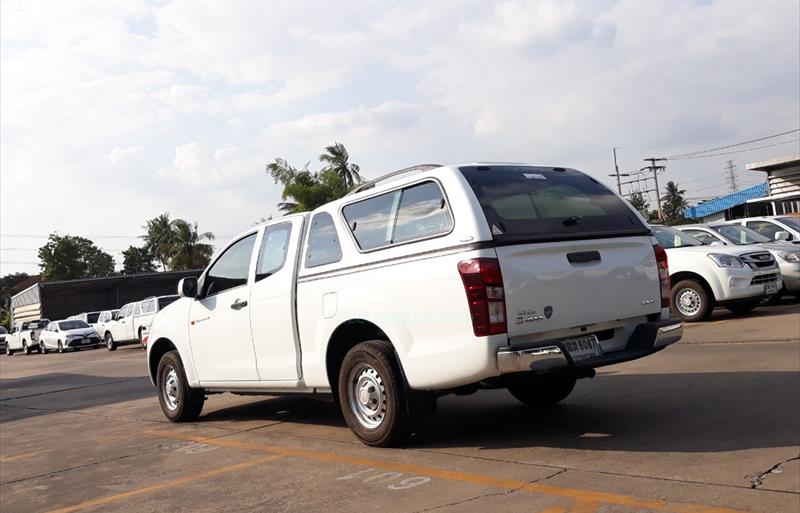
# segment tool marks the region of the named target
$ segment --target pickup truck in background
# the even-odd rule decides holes
[[[6,355],[11,356],[17,351],[20,351],[27,355],[33,350],[39,351],[39,335],[49,323],[49,319],[39,319],[37,320],[25,321],[17,323],[13,326],[11,331],[6,337]]]
[[[200,415],[206,395],[225,392],[252,394],[307,393],[333,395],[353,433],[367,445],[382,446],[403,443],[415,416],[435,409],[437,397],[450,393],[468,394],[483,388],[504,388],[530,407],[552,406],[570,396],[577,379],[594,376],[596,368],[647,356],[681,339],[681,321],[671,318],[668,258],[641,218],[625,201],[594,179],[578,171],[557,167],[484,163],[459,166],[427,165],[404,169],[360,186],[348,195],[310,212],[285,216],[251,228],[236,236],[212,261],[199,279],[185,278],[177,286],[182,297],[154,320],[147,343],[149,373],[164,415],[172,421],[189,421]]]
[[[178,299],[178,294],[147,298],[141,301],[130,303],[123,306],[112,320],[102,323],[102,334],[107,348],[111,351],[116,350],[118,346],[123,345],[139,343],[144,339],[143,335],[150,327],[157,313]]]

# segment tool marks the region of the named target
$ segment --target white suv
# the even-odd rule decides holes
[[[778,267],[772,255],[766,250],[720,245],[706,245],[682,231],[664,226],[652,226],[653,233],[658,241],[666,250],[669,258],[673,309],[683,321],[693,322],[707,319],[717,305],[725,307],[735,313],[746,313],[757,307],[761,300],[778,292],[782,284]]]
[[[364,443],[382,446],[401,442],[414,415],[433,409],[436,397],[450,392],[469,393],[482,388],[506,388],[519,400],[531,406],[553,405],[569,396],[578,378],[594,376],[595,368],[647,356],[681,339],[681,322],[670,318],[667,258],[647,227],[627,203],[593,178],[572,169],[503,164],[474,164],[461,166],[420,166],[400,171],[359,187],[355,192],[308,213],[286,216],[251,228],[234,238],[212,261],[199,279],[185,277],[178,286],[181,298],[155,318],[147,342],[149,372],[165,416],[176,422],[197,418],[207,394],[229,391],[244,394],[308,393],[333,394],[349,426]]]

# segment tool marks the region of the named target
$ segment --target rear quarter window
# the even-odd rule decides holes
[[[313,216],[310,226],[305,259],[305,267],[309,268],[337,262],[341,260],[342,256],[341,248],[337,232],[331,215],[326,212],[320,212]]]
[[[342,211],[348,226],[360,249],[366,251],[444,234],[451,230],[453,223],[449,208],[440,188],[436,182],[427,181],[365,199],[345,206]]]

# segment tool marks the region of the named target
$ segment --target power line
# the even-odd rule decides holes
[[[682,157],[668,157],[668,159],[673,160],[704,158],[719,156],[722,156],[740,153],[753,151],[761,149],[769,148],[800,141],[800,138],[796,139],[793,139],[777,143],[739,150],[736,150],[728,152],[720,153],[697,155],[693,155]]]
[[[723,146],[683,153],[665,157],[667,159],[687,158],[688,156],[711,152],[745,145],[786,135],[797,132],[800,132],[800,128],[791,130],[741,142]]]

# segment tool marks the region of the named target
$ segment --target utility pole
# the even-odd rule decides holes
[[[738,192],[738,187],[736,182],[736,178],[735,174],[736,168],[735,164],[733,164],[733,160],[727,160],[726,170],[728,174],[726,179],[728,183],[730,193]]]
[[[644,162],[650,162],[650,165],[640,169],[643,170],[648,170],[652,172],[653,176],[655,193],[656,195],[658,216],[660,221],[664,221],[659,187],[657,177],[658,173],[666,168],[665,164],[661,164],[657,165],[656,163],[665,163],[667,159],[659,158],[645,158]]]
[[[619,169],[617,161],[616,146],[611,149],[613,150],[614,162],[615,171],[617,184],[618,188],[618,192],[621,196],[622,194]]]

